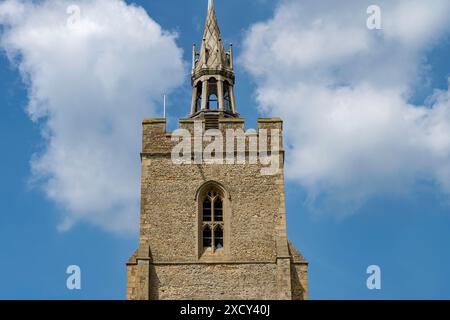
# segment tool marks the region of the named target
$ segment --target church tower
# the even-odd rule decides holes
[[[237,112],[234,94],[235,79],[232,47],[225,49],[216,17],[213,0],[209,0],[205,29],[199,51],[194,44],[192,67],[192,98],[189,116],[179,120],[179,129],[172,133],[166,131],[166,119],[144,119],[143,124],[141,163],[141,205],[139,246],[127,264],[127,300],[187,300],[210,299],[231,300],[238,299],[247,300],[308,299],[307,271],[308,263],[287,238],[284,183],[284,152],[282,138],[283,122],[278,118],[259,118],[257,130],[245,130],[245,122]]]

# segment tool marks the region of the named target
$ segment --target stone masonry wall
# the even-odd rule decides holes
[[[161,299],[165,300],[169,299],[192,300],[202,299],[217,300],[232,300],[236,299],[245,300],[251,299],[262,300],[269,300],[278,299],[276,280],[276,264],[195,264],[193,265],[175,265],[153,266],[150,275],[150,299]]]

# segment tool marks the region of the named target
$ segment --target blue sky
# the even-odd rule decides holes
[[[303,7],[295,1],[261,1],[216,0],[216,9],[225,43],[233,43],[238,58],[236,94],[238,111],[246,118],[247,127],[254,127],[258,116],[280,115],[285,119],[288,145],[292,155],[288,161],[287,202],[288,236],[310,262],[310,297],[314,299],[450,299],[450,255],[447,247],[450,242],[450,197],[445,186],[448,150],[442,147],[436,156],[422,159],[420,155],[438,138],[419,147],[403,147],[402,141],[416,135],[420,141],[421,131],[411,124],[390,120],[387,124],[399,124],[399,128],[383,137],[384,126],[370,131],[380,139],[360,139],[354,131],[350,137],[330,125],[330,134],[341,137],[330,145],[328,135],[320,139],[315,137],[326,129],[314,124],[315,113],[299,113],[295,107],[306,109],[305,101],[317,107],[324,97],[339,96],[343,91],[333,91],[337,83],[348,83],[344,101],[371,102],[377,110],[378,92],[399,104],[397,97],[404,97],[398,110],[437,108],[438,104],[429,101],[436,89],[448,90],[450,43],[448,39],[449,26],[431,13],[433,23],[416,26],[416,37],[398,35],[391,14],[403,10],[392,4],[381,8],[387,11],[385,29],[367,37],[365,3],[349,1],[339,10],[332,10],[329,2],[306,1]],[[54,198],[42,180],[33,180],[32,160],[46,151],[48,141],[42,137],[42,129],[48,129],[45,117],[31,122],[27,92],[31,83],[24,83],[18,70],[2,51],[0,58],[0,148],[0,191],[2,207],[0,215],[0,299],[125,299],[125,263],[137,246],[137,229],[118,231],[118,227],[104,222],[116,216],[91,217],[88,209],[81,217],[67,211],[85,210],[68,197]],[[188,72],[192,43],[201,41],[207,1],[165,1],[136,1],[162,29],[177,34],[175,39],[160,42],[175,56],[182,48],[184,67],[177,66],[178,76],[169,77],[151,98],[153,102],[135,114],[137,118],[143,113],[149,117],[161,114],[162,92],[168,91],[169,127],[174,130],[178,118],[189,113],[190,85]],[[277,57],[271,46],[286,35],[286,28],[293,28],[299,39],[304,39],[304,30],[311,31],[315,39],[323,37],[329,44],[327,22],[353,35],[352,41],[335,45],[329,49],[303,56],[305,41],[292,42],[290,50],[297,53],[295,45],[300,45],[300,53],[290,61],[288,57],[276,65],[270,65]],[[366,286],[366,268],[374,263],[382,269],[382,291],[369,291]],[[82,269],[82,291],[66,290],[66,268],[74,263]],[[302,150],[317,150],[311,146],[321,147],[319,154],[327,159],[327,166],[318,167],[306,161]],[[324,18],[324,27],[313,27],[300,19],[307,13]],[[417,125],[431,130],[445,127],[446,121],[431,114],[433,121]],[[378,68],[385,73],[385,79],[376,71],[368,75],[365,70],[378,60],[390,60]],[[319,93],[296,95],[300,86],[322,88]],[[354,24],[345,21],[347,12],[362,14]],[[278,34],[252,27],[255,23],[281,30]],[[302,123],[315,135],[314,139],[297,129]],[[67,215],[70,219],[69,227],[58,228]],[[448,4],[436,0],[436,4],[446,13]],[[422,28],[441,35],[433,40]],[[321,112],[338,112],[342,109],[317,109]],[[282,94],[288,94],[294,101],[283,101]],[[87,121],[80,131],[90,132]],[[297,83],[299,87],[281,86],[287,83]],[[287,70],[283,63],[292,63],[292,70]],[[165,69],[172,70],[169,57]],[[362,83],[367,85],[363,91],[357,92]],[[136,121],[134,131],[140,130],[140,123]],[[403,150],[399,154],[387,152],[397,149]],[[400,141],[396,144],[386,144],[387,140]],[[413,6],[410,15],[420,12]],[[138,163],[138,152],[131,158]],[[361,24],[362,32],[353,32]],[[335,174],[339,169],[346,178]],[[75,57],[70,56],[66,62],[71,63]],[[171,48],[171,40],[179,49]],[[289,7],[291,16],[284,16]],[[390,100],[379,100],[389,105]],[[119,200],[113,208],[121,206]]]

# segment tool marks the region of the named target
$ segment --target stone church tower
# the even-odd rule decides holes
[[[215,14],[213,1],[209,0],[208,13],[202,43],[198,53],[195,44],[193,52],[192,83],[193,91],[190,116],[180,120],[180,132],[194,136],[184,144],[184,150],[192,148],[182,162],[174,160],[174,153],[179,142],[172,133],[166,132],[166,119],[145,119],[143,123],[140,234],[139,247],[127,263],[127,299],[178,299],[191,300],[202,299],[247,300],[308,299],[307,270],[308,264],[292,243],[287,240],[284,183],[284,150],[282,144],[282,120],[277,118],[258,119],[258,130],[244,132],[244,121],[237,112],[234,95],[235,79],[232,48],[225,50]],[[226,143],[220,140],[213,153],[216,157],[223,154],[230,156],[224,161],[203,161],[198,151],[222,134],[228,137],[228,132],[238,133],[231,137],[233,150],[222,146]],[[263,173],[269,155],[276,155],[276,169],[272,174]],[[266,132],[279,132],[280,138],[272,135],[265,139]],[[203,140],[196,140],[194,135],[200,133]],[[234,142],[239,140],[239,132],[242,144]],[[279,141],[278,146],[272,142]],[[266,151],[262,149],[269,144]]]

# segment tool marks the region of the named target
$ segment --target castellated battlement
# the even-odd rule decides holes
[[[267,150],[269,154],[273,147],[272,140],[273,135],[278,135],[277,151],[284,155],[282,134],[283,126],[283,121],[279,118],[259,118],[257,130],[246,129],[244,119],[240,118],[222,118],[216,119],[215,128],[209,127],[208,119],[196,119],[188,118],[179,120],[179,130],[188,130],[192,138],[192,150],[194,153],[194,138],[196,133],[203,135],[203,149],[215,140],[215,133],[218,129],[222,134],[222,138],[224,146],[222,151],[226,152],[226,143],[233,143],[237,149],[239,139],[245,139],[245,147],[246,153],[252,150],[251,145],[252,142],[258,142],[257,151],[261,151],[260,147],[264,148],[265,140],[267,138]],[[147,156],[162,155],[169,156],[179,142],[175,138],[178,132],[167,132],[167,126],[166,119],[162,118],[148,118],[143,121],[142,154]],[[211,136],[211,141],[206,141],[205,136]]]

